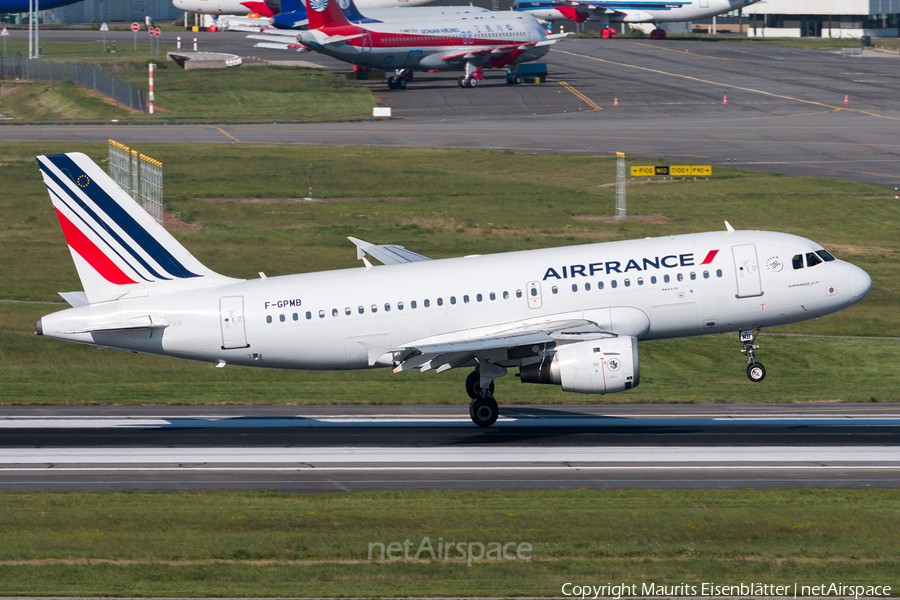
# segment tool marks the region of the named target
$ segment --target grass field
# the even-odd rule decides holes
[[[93,67],[98,67],[133,85],[146,89],[148,84],[147,63],[157,64],[154,77],[155,114],[151,115],[117,107],[106,97],[68,82],[57,83],[0,81],[0,113],[13,118],[11,122],[84,120],[91,121],[190,121],[251,121],[316,122],[363,118],[371,113],[376,101],[366,86],[323,70],[294,67],[250,66],[231,68],[226,71],[215,69],[186,71],[165,59],[165,51],[175,49],[161,46],[161,58],[151,58],[148,51],[140,46],[137,55],[129,48],[113,55],[102,53],[100,45],[87,42],[48,42],[45,46],[45,59],[66,62],[81,62]]]
[[[328,495],[303,495],[268,492],[148,494],[144,493],[0,494],[0,596],[379,596],[559,596],[562,583],[693,584],[712,581],[721,584],[752,582],[811,585],[834,581],[853,584],[900,586],[896,540],[900,532],[899,494],[891,490],[851,491],[578,491],[502,492],[358,492]],[[424,551],[418,560],[368,560],[369,543],[411,542],[412,557],[426,536],[436,548],[438,541],[488,545],[493,542],[531,545],[530,560],[441,560],[432,560]]]
[[[875,280],[871,296],[853,308],[820,320],[777,329],[781,332],[850,336],[900,336],[897,214],[892,195],[882,188],[813,178],[793,178],[720,167],[711,180],[629,186],[629,214],[657,216],[650,222],[603,223],[574,217],[614,213],[614,162],[606,157],[514,154],[509,152],[359,148],[144,145],[137,150],[164,162],[167,209],[185,224],[173,233],[204,263],[225,274],[247,278],[359,266],[347,235],[379,243],[396,243],[435,258],[720,229],[725,218],[738,228],[781,230],[817,240],[838,256],[864,267]],[[35,319],[66,306],[0,303],[0,396],[5,403],[261,402],[290,403],[351,402],[462,402],[462,373],[410,373],[388,379],[386,371],[346,373],[305,373],[233,368],[212,370],[209,365],[98,350],[33,336]],[[898,399],[900,341],[763,336],[761,357],[770,372],[764,385],[749,384],[734,335],[641,343],[642,385],[634,391],[601,400],[613,402],[782,401],[835,400],[865,401]],[[3,144],[0,151],[0,299],[60,303],[57,292],[81,288],[33,158],[35,154],[83,150],[105,165],[105,144]],[[497,382],[503,403],[600,401],[563,393],[553,386],[524,386],[508,377]],[[306,196],[306,171],[312,162],[316,197],[381,200],[267,204],[205,201],[201,198],[285,198]]]

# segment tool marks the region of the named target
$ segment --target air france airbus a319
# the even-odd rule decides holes
[[[861,301],[871,290],[871,279],[862,269],[837,259],[813,241],[783,233],[733,230],[604,243],[435,260],[394,245],[375,245],[350,237],[366,267],[247,280],[229,278],[207,269],[84,154],[74,153],[38,157],[39,165],[85,291],[60,294],[73,307],[40,318],[36,334],[114,349],[231,365],[314,370],[389,368],[394,374],[413,369],[441,372],[456,368],[473,369],[465,383],[473,422],[488,427],[499,417],[493,382],[515,367],[523,383],[555,384],[572,393],[603,394],[629,390],[640,384],[638,341],[739,331],[750,380],[761,381],[766,372],[755,356],[755,338],[761,328],[794,323],[833,313]],[[373,267],[368,256],[384,264]]]

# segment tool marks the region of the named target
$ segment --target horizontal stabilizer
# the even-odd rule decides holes
[[[116,323],[100,324],[82,328],[77,330],[63,332],[66,334],[82,334],[86,333],[117,332],[125,333],[130,331],[164,329],[170,325],[166,322],[154,322],[150,316],[131,318],[124,322]]]

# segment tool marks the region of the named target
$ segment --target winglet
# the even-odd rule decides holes
[[[726,226],[727,231],[729,232],[733,232],[735,231],[734,229],[727,220],[724,222]]]

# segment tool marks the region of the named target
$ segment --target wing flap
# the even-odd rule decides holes
[[[495,356],[498,351],[528,346],[537,346],[539,351],[549,344],[562,344],[606,337],[615,337],[615,334],[603,330],[595,323],[585,320],[567,320],[527,326],[488,336],[393,348],[386,352],[393,354],[394,373],[415,369],[423,371],[434,369],[441,372],[468,364],[473,360]]]

